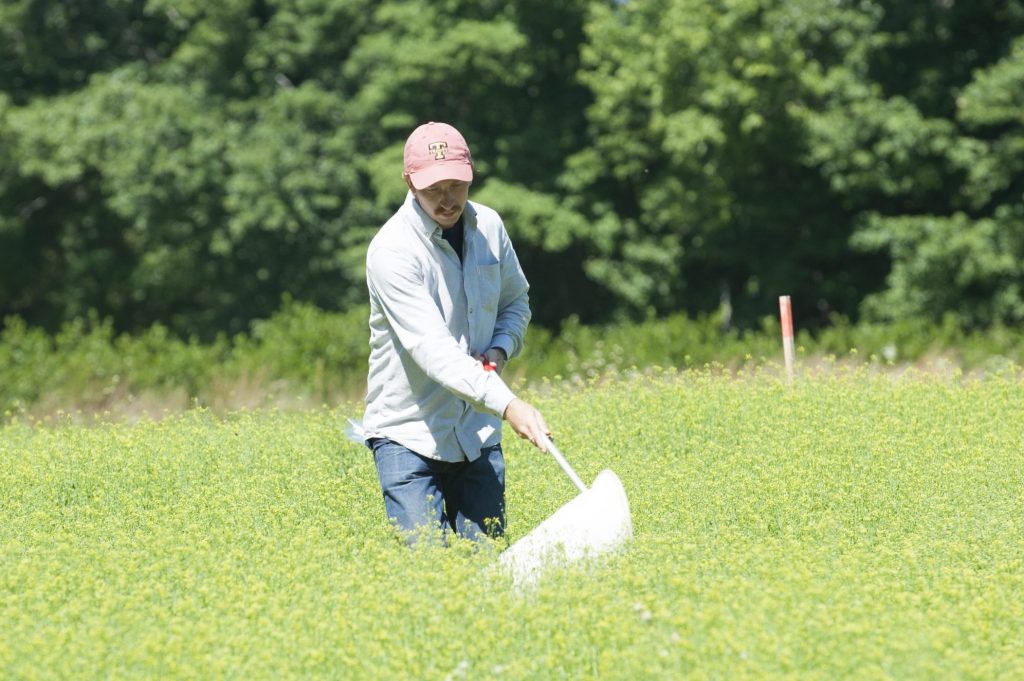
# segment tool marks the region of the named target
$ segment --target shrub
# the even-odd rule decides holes
[[[253,322],[249,335],[236,337],[226,372],[233,376],[245,375],[271,381],[286,381],[312,392],[319,400],[327,401],[331,395],[349,391],[365,383],[368,357],[368,307],[360,306],[339,314],[325,312],[312,305],[286,299],[281,309],[269,319]]]
[[[158,401],[163,394],[175,409],[195,403],[224,407],[278,404],[284,392],[300,404],[320,404],[360,398],[365,388],[368,349],[367,306],[360,306],[344,312],[326,312],[310,304],[285,298],[276,315],[252,323],[248,333],[207,343],[176,337],[159,324],[138,335],[116,335],[111,322],[94,315],[66,324],[53,337],[15,317],[7,318],[0,336],[0,404],[6,411],[73,409],[103,410],[146,394]],[[575,316],[565,320],[556,332],[534,325],[529,328],[524,354],[511,363],[505,378],[512,384],[560,377],[580,381],[624,371],[657,367],[694,368],[717,365],[734,370],[750,365],[780,364],[782,357],[778,320],[766,315],[759,328],[743,331],[724,327],[719,317],[675,315],[603,326],[585,326]],[[800,330],[796,340],[803,358],[836,357],[896,366],[936,361],[967,370],[999,371],[1024,360],[1024,336],[1019,329],[998,325],[983,332],[964,333],[949,316],[940,325],[909,319],[885,323],[858,323],[836,316],[831,325],[814,335]]]

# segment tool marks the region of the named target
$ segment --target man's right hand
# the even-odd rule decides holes
[[[516,397],[509,404],[504,412],[503,417],[520,437],[529,441],[543,451],[547,451],[542,442],[544,437],[551,438],[551,431],[547,426],[541,413],[535,407]]]

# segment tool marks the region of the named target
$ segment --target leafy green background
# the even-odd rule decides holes
[[[799,323],[812,330],[832,324],[836,315],[852,320],[951,319],[965,330],[1024,320],[1024,3],[1011,0],[946,1],[686,0],[539,2],[369,0],[128,0],[62,3],[10,0],[0,5],[0,317],[16,316],[50,332],[93,311],[119,332],[145,333],[157,322],[178,338],[240,334],[280,309],[283,295],[339,313],[364,303],[363,256],[368,239],[402,199],[401,148],[408,131],[425,120],[451,121],[466,133],[478,165],[473,196],[502,212],[532,284],[536,323],[554,332],[572,314],[586,324],[721,311],[726,327],[755,330],[781,294],[792,294]]]

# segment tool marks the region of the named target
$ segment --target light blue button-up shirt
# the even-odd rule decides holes
[[[441,227],[421,209],[410,191],[404,204],[372,239],[367,255],[367,281],[370,303],[370,352],[367,396],[363,425],[368,437],[387,437],[423,456],[446,461],[475,460],[483,448],[501,441],[501,416],[515,396],[496,372],[488,371],[470,355],[500,346],[510,359],[520,353],[530,316],[527,281],[498,213],[485,206],[468,201],[463,214],[464,240],[462,261],[441,235]]]

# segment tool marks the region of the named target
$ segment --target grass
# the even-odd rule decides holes
[[[535,386],[531,395],[555,429],[562,450],[588,482],[605,466],[619,474],[630,498],[636,537],[626,552],[596,563],[553,569],[534,590],[518,593],[494,570],[495,552],[462,545],[408,551],[389,533],[369,452],[343,439],[343,424],[351,409],[237,411],[221,417],[203,410],[135,424],[11,423],[0,430],[0,676],[7,678],[485,678],[542,679],[782,678],[1007,679],[1024,677],[1024,522],[1024,476],[1021,465],[1024,384],[1017,369],[978,380],[910,372],[897,376],[843,369],[803,375],[792,385],[758,369],[730,377],[711,371],[668,372]],[[575,494],[553,462],[507,437],[509,540],[522,536]]]

